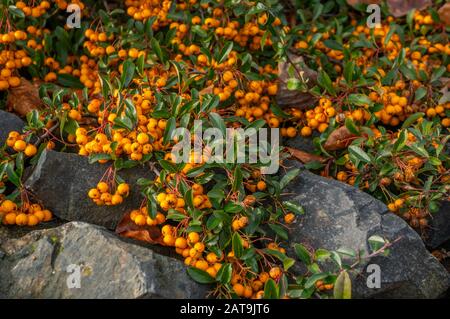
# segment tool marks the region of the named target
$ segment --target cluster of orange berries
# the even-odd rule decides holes
[[[97,63],[94,59],[89,59],[86,55],[82,55],[80,58],[81,67],[80,65],[80,76],[79,78],[81,83],[87,88],[92,90],[92,94],[96,94],[100,93],[101,89],[101,84],[98,72],[98,68]]]
[[[169,246],[175,247],[177,253],[185,258],[185,264],[202,270],[207,272],[210,276],[215,277],[222,266],[221,261],[223,260],[223,256],[217,256],[214,252],[206,253],[205,249],[205,245],[200,239],[199,233],[193,232],[188,233],[186,237],[180,236],[177,235],[177,229],[170,225],[164,225],[161,230],[164,243]]]
[[[415,23],[415,26],[414,26],[416,30],[419,30],[422,25],[433,25],[434,23],[434,21],[431,15],[429,14],[423,14],[419,11],[416,11],[414,14],[413,19]]]
[[[428,219],[428,214],[425,210],[415,207],[409,207],[405,202],[409,197],[407,195],[398,198],[391,202],[387,205],[389,210],[394,213],[398,215],[408,222],[412,228],[425,228],[429,226]]]
[[[312,109],[308,110],[303,114],[303,112],[299,110],[295,110],[291,111],[291,113],[295,119],[303,119],[304,125],[300,130],[300,135],[306,137],[311,136],[314,129],[321,133],[325,131],[328,127],[330,119],[336,116],[336,109],[332,106],[332,102],[327,98],[321,98],[319,101],[319,105]],[[290,137],[293,135],[295,136],[293,131],[290,133],[287,129],[286,135]]]
[[[44,15],[48,12],[51,7],[50,1],[44,0],[35,6],[31,6],[27,5],[24,1],[17,1],[15,5],[19,9],[28,17],[38,18]],[[65,11],[70,4],[75,4],[79,6],[82,11],[85,7],[84,3],[78,0],[71,0],[68,2],[64,0],[54,0],[58,8]],[[33,3],[34,5],[34,0]]]
[[[25,50],[2,50],[0,53],[0,91],[6,90],[10,88],[18,87],[21,82],[20,78],[14,74],[15,70],[19,69],[23,67],[27,67],[32,64],[32,61]],[[12,33],[14,35],[8,34],[0,35],[0,43],[7,43],[9,38],[17,39],[16,36],[19,36],[21,40],[23,31],[17,31]],[[26,39],[26,33],[25,36]]]
[[[271,128],[279,128],[281,120],[270,110],[270,104],[271,96],[275,96],[277,94],[278,88],[277,84],[269,81],[250,81],[247,87],[247,91],[240,89],[237,90],[234,95],[239,105],[235,112],[236,116],[245,118],[251,122],[258,119],[264,119]],[[272,73],[271,68],[266,68]],[[224,73],[224,81],[225,77],[227,73]]]
[[[112,135],[112,139],[109,139],[107,135],[103,133],[96,133],[94,137],[89,136],[87,130],[84,128],[77,129],[76,134],[76,142],[79,146],[79,155],[87,156],[91,154],[114,154],[118,156],[124,154],[128,155],[131,160],[139,161],[142,160],[143,156],[152,153],[154,149],[159,150],[163,148],[161,138],[162,138],[163,130],[156,126],[164,127],[165,123],[165,120],[159,120],[151,119],[147,126],[151,128],[149,133],[139,132],[133,131],[127,134],[124,130],[113,130]],[[115,114],[111,114],[108,118],[111,122],[115,118]],[[108,160],[100,160],[99,163],[106,163]],[[113,151],[113,142],[115,144],[115,148]],[[91,104],[90,109],[94,108]],[[154,142],[150,140],[154,138]]]
[[[442,126],[446,127],[446,128],[450,127],[450,117],[446,117],[446,111],[450,110],[450,102],[446,102],[448,103],[438,105],[434,107],[430,107],[426,110],[426,114],[429,118],[440,117]]]
[[[113,41],[115,37],[113,33],[108,34],[105,32],[97,32],[91,29],[87,29],[85,32],[85,35],[88,40],[83,43],[83,46],[88,50],[90,55],[94,57],[101,57],[105,55],[111,55],[116,52],[115,46],[108,44]],[[123,52],[119,52],[120,57],[124,56]],[[131,50],[129,56],[132,57]]]
[[[26,16],[30,16],[34,18],[38,18],[45,14],[51,6],[50,2],[48,1],[41,1],[38,5],[34,7],[28,6],[25,2],[21,1],[17,1],[19,2],[16,2],[16,7],[22,11],[25,15]]]
[[[169,20],[167,16],[171,7],[172,2],[167,0],[126,0],[125,4],[127,8],[127,14],[135,20],[139,21],[143,21],[147,20],[151,17],[157,16],[155,21],[152,26],[153,30],[157,31],[156,30],[169,24]],[[196,0],[191,0],[190,3],[195,4]],[[177,2],[177,7],[183,3],[178,4]]]
[[[323,283],[325,282],[321,280],[318,280],[315,284],[316,288],[320,291],[332,290],[334,288],[334,284],[330,283],[330,284]]]
[[[16,203],[10,200],[2,200],[0,203],[0,218],[5,225],[31,226],[35,226],[41,222],[46,222],[52,220],[52,214],[49,210],[43,209],[43,207],[38,204],[33,204],[25,203],[19,208]]]
[[[11,131],[8,136],[7,140],[6,141],[7,146],[8,146],[12,148],[17,152],[23,152],[27,157],[31,157],[37,154],[37,147],[34,145],[26,142],[23,135],[16,131]]]
[[[262,272],[257,276],[251,279],[247,277],[245,272],[239,273],[234,273],[232,276],[231,283],[235,294],[240,297],[256,299],[261,299],[264,297],[264,293],[263,289],[265,284],[270,278],[277,281],[281,276],[283,272],[280,267],[273,267],[267,272]]]
[[[130,189],[129,185],[126,183],[122,183],[118,184],[116,188],[114,193],[110,193],[110,186],[105,182],[99,182],[96,187],[89,190],[88,195],[96,205],[101,206],[105,205],[108,206],[116,206],[122,204],[124,199],[129,195]]]
[[[149,216],[148,212],[147,207],[142,207],[142,208],[134,210],[130,213],[130,218],[135,224],[139,226],[143,226],[147,225],[150,226],[156,226],[165,223],[166,219],[165,215],[161,213],[157,213],[154,219]]]

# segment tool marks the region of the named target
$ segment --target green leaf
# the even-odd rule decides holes
[[[351,104],[359,106],[372,105],[373,103],[367,95],[363,94],[350,94],[348,99]]]
[[[166,61],[166,58],[162,51],[159,43],[157,39],[153,37],[150,42],[153,50],[157,56],[161,63],[162,61],[163,65]]]
[[[368,154],[363,150],[359,147],[355,145],[352,145],[348,147],[349,153],[359,160],[366,163],[370,163],[372,160]]]
[[[446,72],[446,68],[444,66],[440,66],[442,67],[437,68],[432,74],[430,82],[432,83],[436,81],[440,80],[440,79],[444,74]]]
[[[313,287],[316,282],[325,278],[329,276],[329,274],[325,273],[317,273],[308,278],[304,285],[306,287],[304,288],[309,288]]]
[[[202,284],[209,284],[215,282],[215,279],[212,277],[206,272],[197,268],[189,267],[187,270],[188,275],[195,281]]]
[[[288,240],[288,234],[285,228],[279,225],[275,224],[268,224],[269,226],[281,239]]]
[[[283,267],[285,271],[287,271],[295,264],[295,260],[291,258],[288,257],[283,260]]]
[[[289,78],[287,81],[287,89],[292,91],[297,89],[300,88],[301,84],[300,80],[296,78]]]
[[[224,121],[220,115],[216,113],[213,112],[209,114],[209,118],[214,128],[218,128],[222,133],[224,138],[226,135],[226,126]]]
[[[351,118],[347,117],[345,120],[345,125],[348,130],[353,134],[358,135],[360,135],[360,133],[357,127]]]
[[[166,126],[163,137],[163,144],[167,144],[173,137],[172,135],[176,127],[176,119],[173,117],[167,121]]]
[[[25,18],[25,16],[24,12],[16,7],[17,6],[10,5],[8,8],[9,11],[11,15],[20,18]]]
[[[234,254],[236,258],[240,258],[242,256],[243,250],[242,240],[239,234],[235,232],[232,238],[232,247]]]
[[[425,97],[427,93],[427,89],[425,87],[421,87],[417,89],[415,93],[415,102],[419,101],[424,97]]]
[[[318,78],[317,80],[319,85],[328,91],[331,95],[335,96],[336,94],[336,92],[334,88],[331,80],[329,76],[324,70],[320,70],[319,73]]]
[[[89,156],[89,163],[92,164],[101,160],[109,160],[111,159],[111,155],[107,154],[93,154]]]
[[[423,112],[419,112],[409,116],[403,123],[402,127],[401,128],[403,129],[408,128],[411,124],[415,123],[418,119],[423,118],[425,114]]]
[[[328,259],[331,255],[331,254],[328,250],[322,249],[317,249],[315,252],[315,259],[319,261],[322,261]]]
[[[369,246],[371,247],[372,251],[376,251],[383,247],[384,246],[386,242],[381,236],[377,235],[372,235],[368,240]]]
[[[228,57],[233,48],[233,42],[228,42],[223,48],[220,53],[217,60],[219,64],[225,61]]]
[[[292,169],[285,174],[280,181],[279,186],[280,184],[280,189],[284,189],[289,183],[299,175],[300,171],[300,169]]]
[[[21,184],[21,181],[19,175],[15,172],[14,167],[14,162],[10,161],[6,166],[5,170],[8,177],[8,180],[12,183],[17,187],[20,188]]]
[[[274,280],[270,278],[266,281],[264,289],[264,299],[279,299],[279,291],[277,285]]]
[[[344,50],[343,45],[333,40],[329,39],[328,39],[324,41],[323,40],[324,45],[333,50],[342,51]]]
[[[67,87],[77,89],[82,89],[85,87],[84,86],[80,81],[78,78],[68,74],[58,74],[57,82],[61,85]]]
[[[393,148],[394,152],[398,152],[403,149],[403,148],[406,144],[407,140],[408,133],[407,135],[407,130],[402,130],[400,133],[398,138],[395,143]]]
[[[345,80],[350,84],[353,80],[353,74],[355,65],[353,61],[347,61],[344,65],[344,72],[343,70]]]
[[[309,253],[307,249],[301,244],[294,244],[294,249],[296,254],[301,261],[307,265],[310,265],[311,263],[311,258]]]
[[[335,299],[351,299],[352,291],[351,293],[352,287],[351,280],[349,275],[348,275],[347,271],[342,271],[337,278],[335,283],[334,286],[333,295]]]
[[[132,61],[128,59],[123,64],[123,72],[121,78],[121,84],[122,88],[124,88],[128,87],[132,80],[134,76],[135,70],[136,67]]]
[[[222,284],[227,284],[231,281],[232,275],[232,264],[228,263],[227,263],[223,265],[222,266],[217,273],[216,278],[216,280]]]
[[[284,201],[283,204],[284,207],[295,214],[299,215],[303,215],[305,212],[303,207],[299,204],[292,201]]]
[[[240,166],[236,166],[234,173],[233,180],[233,190],[234,192],[238,191],[241,186],[242,188],[243,178],[242,172]]]

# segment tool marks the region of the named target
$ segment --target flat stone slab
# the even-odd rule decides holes
[[[0,246],[0,298],[67,298],[74,299],[85,298],[89,299],[104,298],[173,298],[180,299],[205,298],[208,286],[200,285],[191,280],[182,261],[155,252],[151,249],[123,241],[105,228],[80,222],[72,222],[53,229],[34,231],[19,239],[9,239]]]
[[[120,206],[98,206],[87,196],[89,189],[95,187],[111,164],[89,164],[88,158],[79,155],[46,150],[42,154],[38,162],[25,182],[25,187],[35,195],[45,206],[61,219],[69,221],[81,221],[103,226],[113,230],[126,212],[140,207],[143,199],[136,181],[141,177],[153,179],[154,175],[148,168],[141,166],[122,170],[117,173],[130,185],[130,194]]]

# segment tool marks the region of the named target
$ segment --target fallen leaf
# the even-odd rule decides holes
[[[346,126],[342,126],[331,133],[324,145],[324,149],[328,151],[334,151],[346,148],[351,142],[354,137],[356,137],[356,135],[355,135],[348,130]]]
[[[21,77],[21,83],[18,87],[12,88],[8,91],[7,105],[8,109],[15,112],[21,116],[24,116],[33,110],[41,108],[42,102],[39,96],[39,87],[40,83],[37,82],[33,83]]]
[[[211,85],[207,87],[200,91],[199,94],[201,96],[207,94],[213,94],[214,85]]]
[[[294,107],[304,109],[311,106],[316,102],[316,98],[308,92],[303,92],[299,90],[288,90],[287,86],[287,82],[291,77],[289,74],[289,70],[293,65],[295,68],[294,75],[298,80],[302,77],[306,81],[308,86],[312,87],[317,80],[317,72],[308,68],[305,63],[303,57],[289,53],[287,62],[280,62],[278,66],[279,76],[279,86],[276,98],[278,105],[283,108],[290,107]],[[302,73],[302,76],[299,74]]]
[[[445,25],[450,26],[450,3],[445,3],[438,11],[438,12],[440,19]]]
[[[395,17],[400,17],[405,15],[409,12],[414,9],[419,10],[419,11],[424,9],[431,5],[431,0],[387,0],[388,5],[390,13]]]
[[[130,238],[149,243],[154,244],[159,244],[165,246],[160,229],[155,226],[139,226],[134,223],[130,218],[130,213],[126,213],[116,228],[115,232],[119,235],[126,238]]]
[[[323,162],[327,159],[320,156],[309,153],[296,149],[288,147],[284,148],[294,157],[298,160],[305,164],[316,161]]]

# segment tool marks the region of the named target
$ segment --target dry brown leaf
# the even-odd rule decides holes
[[[317,72],[308,68],[305,63],[303,57],[292,54],[288,54],[288,61],[279,63],[278,67],[279,75],[279,86],[276,99],[279,106],[284,108],[289,107],[294,107],[304,109],[312,105],[316,102],[316,98],[308,92],[302,92],[298,90],[289,91],[287,87],[287,82],[290,77],[288,70],[293,64],[295,67],[295,75],[299,80],[301,76],[297,73],[303,72],[303,79],[307,80],[308,87],[312,87],[317,80]]]
[[[24,116],[33,110],[41,108],[42,102],[39,96],[39,83],[33,83],[21,77],[21,83],[18,87],[10,89],[8,95],[7,102],[7,106],[9,110],[13,111],[22,116]]]
[[[115,232],[119,235],[126,238],[131,238],[137,240],[142,241],[153,244],[159,244],[165,246],[160,229],[155,226],[139,226],[134,223],[130,218],[130,213],[126,213],[116,228]]]
[[[294,148],[286,147],[285,149],[294,157],[301,162],[305,164],[316,161],[323,162],[327,159],[320,156],[308,153]]]
[[[356,137],[356,135],[355,135],[348,130],[346,126],[342,126],[331,133],[324,145],[324,149],[328,151],[334,151],[346,148],[351,142],[354,137]]]
[[[387,1],[389,8],[390,13],[395,17],[400,17],[405,15],[409,12],[414,9],[418,10],[422,10],[426,8],[432,4],[430,0],[387,0]]]
[[[450,3],[445,3],[438,11],[438,12],[440,19],[445,25],[450,26]]]
[[[211,85],[207,87],[200,91],[199,94],[201,96],[207,94],[213,94],[214,85]]]

